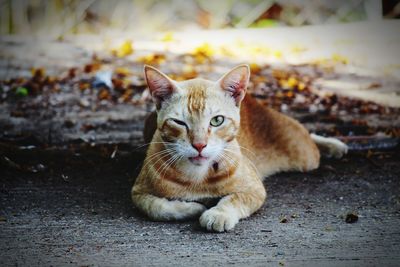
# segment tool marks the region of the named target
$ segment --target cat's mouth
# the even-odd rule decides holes
[[[199,155],[195,157],[189,157],[189,159],[192,163],[196,165],[200,165],[206,162],[207,160],[208,162],[208,157],[205,157],[201,155]]]

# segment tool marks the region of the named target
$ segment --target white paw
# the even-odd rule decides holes
[[[176,206],[176,210],[178,214],[178,218],[179,217],[179,213],[182,217],[178,219],[181,219],[192,218],[199,217],[206,209],[207,208],[203,205],[199,203],[195,202],[182,202],[180,200]]]
[[[204,212],[201,216],[199,222],[200,220],[200,225],[210,231],[222,232],[232,230],[239,220],[239,218],[237,214],[234,210],[229,211],[231,212],[223,211],[219,210],[218,208],[214,207]]]
[[[194,202],[172,201],[165,200],[159,205],[153,205],[148,213],[150,217],[156,220],[162,221],[179,220],[189,219],[198,217],[206,210],[205,206],[199,203]]]
[[[328,156],[336,158],[342,158],[348,151],[348,146],[344,143],[337,139],[333,138],[327,138],[326,142],[326,146],[328,150],[327,152]]]

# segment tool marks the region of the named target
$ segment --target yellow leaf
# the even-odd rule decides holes
[[[44,77],[45,75],[45,69],[43,68],[32,68],[31,71],[32,76],[39,77]]]
[[[115,72],[116,74],[124,76],[128,76],[132,74],[131,70],[127,69],[129,68],[121,67],[117,67],[115,70]]]
[[[298,81],[295,77],[291,77],[287,80],[287,84],[289,88],[293,88],[297,86],[298,85]]]
[[[167,32],[161,39],[161,41],[166,42],[170,42],[174,41],[174,36],[172,32]]]
[[[212,46],[207,43],[205,43],[196,48],[194,50],[192,53],[196,58],[210,58],[215,54],[215,50]]]
[[[274,56],[279,59],[282,58],[282,54],[283,55],[281,51],[277,50],[276,49],[273,53]]]
[[[132,43],[130,40],[128,40],[124,42],[116,49],[112,50],[112,53],[118,57],[124,57],[129,55],[133,53],[134,51]]]
[[[261,71],[261,67],[256,63],[250,63],[249,67],[250,66],[251,73],[255,74],[260,72]]]
[[[138,61],[143,63],[146,64],[156,64],[158,65],[162,63],[166,60],[166,56],[164,54],[156,53],[154,54],[150,54],[139,58]]]
[[[332,56],[332,60],[335,62],[344,64],[348,64],[349,62],[348,58],[338,54],[333,54]]]
[[[307,87],[306,86],[303,82],[299,82],[298,86],[298,90],[302,91],[303,90]]]

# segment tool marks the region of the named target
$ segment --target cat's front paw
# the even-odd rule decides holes
[[[199,203],[193,202],[178,201],[178,200],[173,201],[163,200],[163,201],[154,205],[150,205],[150,209],[146,213],[153,219],[159,221],[183,220],[188,219],[197,218],[206,210],[205,206]]]
[[[203,205],[199,203],[195,202],[180,202],[178,206],[177,204],[177,213],[181,215],[178,215],[178,219],[183,219],[198,218],[206,209],[207,208]]]
[[[328,138],[327,147],[328,152],[327,150],[328,157],[333,157],[338,159],[343,157],[348,151],[348,147],[346,144],[339,140],[334,138]]]
[[[200,225],[210,231],[222,232],[232,230],[239,220],[239,218],[237,214],[234,210],[228,211],[230,212],[221,210],[216,207],[214,207],[204,212],[201,216],[199,222],[200,220]]]

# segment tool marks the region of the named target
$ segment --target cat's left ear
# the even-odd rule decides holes
[[[231,70],[222,77],[218,82],[218,83],[222,89],[230,93],[234,99],[237,106],[239,106],[245,95],[249,81],[250,75],[250,69],[248,65],[244,64],[236,67]]]

